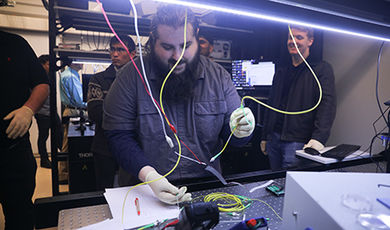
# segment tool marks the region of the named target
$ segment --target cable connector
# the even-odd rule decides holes
[[[168,136],[165,136],[166,141],[170,147],[171,148],[175,147],[174,146],[172,139]]]
[[[219,155],[218,153],[217,155],[216,155],[210,159],[210,162],[214,162]]]
[[[387,146],[387,144],[390,140],[390,136],[389,133],[381,133],[381,137],[382,143],[383,146]]]

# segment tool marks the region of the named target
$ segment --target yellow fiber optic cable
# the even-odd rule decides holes
[[[263,203],[269,207],[280,220],[284,220],[283,219],[274,209],[274,208],[264,201],[259,199],[252,199],[251,197],[251,200],[258,201]]]
[[[181,154],[182,150],[181,149],[181,145],[178,137],[174,131],[174,135],[176,140],[178,144],[179,154],[178,158],[173,168],[167,173],[161,177],[151,181],[148,181],[140,183],[130,188],[126,193],[122,207],[122,216],[121,220],[123,225],[124,215],[124,209],[126,200],[128,195],[130,191],[139,186],[151,183],[159,180],[166,177],[172,173],[177,167],[179,163],[181,158]],[[187,9],[185,13],[184,35],[184,42],[183,49],[181,55],[178,60],[169,72],[164,80],[160,93],[160,103],[161,109],[163,114],[165,114],[163,107],[162,98],[162,94],[165,83],[170,75],[176,67],[182,58],[183,57],[186,45],[186,38],[187,18]],[[169,121],[167,117],[165,116],[167,123],[171,126]]]
[[[181,145],[179,140],[176,134],[173,135],[175,136],[177,143],[178,141],[179,154],[178,158],[173,168],[167,173],[161,177],[153,180],[140,183],[136,185],[135,185],[128,190],[125,196],[124,201],[122,207],[122,216],[121,221],[122,219],[122,225],[123,223],[124,217],[124,213],[125,203],[128,195],[130,191],[139,186],[151,183],[159,180],[166,177],[172,173],[175,170],[179,163],[181,158]]]
[[[235,131],[237,127],[238,126],[234,127],[234,128],[228,138],[224,146],[220,152],[215,155],[215,156],[210,159],[210,162],[216,161],[214,160],[221,154],[223,153],[226,148],[228,144],[229,143],[231,138]]]
[[[301,53],[297,45],[294,37],[292,33],[290,25],[288,25],[290,36],[291,36],[296,49],[298,53],[312,74],[315,79],[319,89],[319,97],[317,103],[311,108],[306,110],[300,111],[284,111],[273,107],[250,96],[244,96],[241,101],[241,106],[243,106],[243,103],[246,98],[250,99],[266,107],[267,108],[283,114],[292,115],[297,115],[307,113],[312,111],[318,107],[322,99],[322,88],[319,80],[317,76],[311,67]]]
[[[163,82],[161,87],[160,94],[160,103],[161,109],[163,113],[164,114],[165,114],[164,107],[163,103],[162,102],[163,92],[166,82],[171,74],[174,70],[178,64],[181,60],[184,55],[184,53],[186,49],[186,38],[187,20],[187,10],[186,8],[185,14],[184,31],[184,42],[181,54],[179,58],[171,69],[168,73]],[[165,116],[165,118],[168,124],[170,125],[170,123],[167,117]]]
[[[217,203],[219,210],[223,212],[240,212],[246,209],[253,202],[249,199],[240,199],[240,196],[222,192],[218,192],[214,193],[211,193],[205,196],[204,197],[203,201],[206,202],[225,202],[223,203]],[[249,202],[249,203],[245,205],[242,201],[244,201],[242,200]]]
[[[264,204],[269,207],[280,220],[284,220],[283,219],[276,211],[273,207],[266,202],[262,200],[253,198],[221,192],[215,192],[217,193],[212,193],[205,195],[200,196],[193,198],[193,201],[202,198],[204,202],[217,202],[218,207],[221,212],[240,212],[244,210],[250,206],[253,202],[254,201],[258,201]],[[219,202],[225,202],[223,203],[218,203]],[[243,204],[246,202],[248,204]]]
[[[244,100],[246,99],[250,99],[260,104],[269,109],[279,113],[290,115],[298,115],[310,112],[316,109],[319,105],[322,99],[322,89],[321,84],[317,76],[311,67],[301,53],[297,45],[294,37],[292,33],[290,25],[288,25],[290,35],[296,48],[298,53],[308,68],[311,72],[314,78],[315,79],[319,89],[319,97],[317,103],[311,108],[305,110],[299,111],[284,111],[271,106],[254,98],[250,96],[244,96],[241,101],[241,107],[245,106],[244,105]],[[218,153],[212,157],[210,161],[212,162],[221,155],[230,140],[230,138],[229,138],[223,149]],[[244,112],[244,116],[248,123],[249,123],[246,117],[246,115]],[[235,129],[234,129],[231,134],[230,136],[234,133]]]

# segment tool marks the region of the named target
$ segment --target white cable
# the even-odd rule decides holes
[[[252,193],[257,190],[261,188],[267,187],[267,186],[271,185],[274,181],[275,180],[271,180],[267,182],[262,184],[262,185],[252,188],[249,192]]]
[[[182,153],[181,156],[182,157],[186,159],[197,163],[203,165],[208,165],[203,162],[200,162],[196,160],[186,156],[185,157]],[[180,154],[175,151],[174,152],[175,154],[179,156]]]
[[[174,147],[172,139],[168,136],[166,130],[163,116],[162,116],[161,112],[155,102],[147,77],[144,65],[142,53],[142,49],[141,42],[138,29],[137,15],[137,11],[133,1],[131,0],[129,0],[130,3],[132,7],[134,15],[134,23],[138,46],[139,50],[139,54],[142,70],[144,78],[144,80],[146,83],[152,101],[159,114],[162,125],[163,130],[165,137],[166,140],[170,147],[172,148]]]

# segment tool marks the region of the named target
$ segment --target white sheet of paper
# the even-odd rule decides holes
[[[148,185],[144,185],[133,188],[129,193],[125,202],[123,224],[123,228],[132,228],[141,226],[152,223],[158,220],[162,220],[176,218],[179,216],[180,211],[178,206],[172,205],[168,205],[163,203],[155,196],[153,192]],[[132,187],[120,187],[122,188],[106,189],[104,195],[109,205],[113,218],[122,222],[122,208],[123,204],[126,194]],[[135,204],[135,200],[137,197],[139,199],[140,215],[138,216]]]

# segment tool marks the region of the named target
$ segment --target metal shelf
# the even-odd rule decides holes
[[[112,33],[106,22],[102,13],[87,10],[61,6],[55,6],[54,8],[57,14],[59,21],[59,32],[61,33],[70,28],[74,28],[80,30],[103,32]],[[111,24],[116,32],[135,35],[134,17],[118,13],[106,12]],[[202,30],[210,30],[221,32],[235,32],[241,34],[253,34],[253,30],[249,29],[235,28],[231,27],[211,25],[203,22],[199,25]],[[137,23],[140,36],[149,36],[151,20],[148,18],[138,18]]]
[[[59,25],[58,30],[59,33],[63,33],[70,28],[74,28],[77,30],[82,30],[102,32],[107,32],[112,33],[106,22],[102,13],[81,9],[59,6],[54,6]],[[107,16],[110,20],[111,24],[117,33],[135,34],[134,19],[135,18],[128,15],[106,12]],[[138,18],[138,29],[141,36],[148,36],[150,29],[150,19],[144,18]]]
[[[98,60],[105,60],[109,61],[110,60],[110,56],[108,51],[91,51],[79,50],[67,49],[55,48],[54,51],[57,52],[58,56],[63,57],[67,57],[71,59],[79,59]]]

